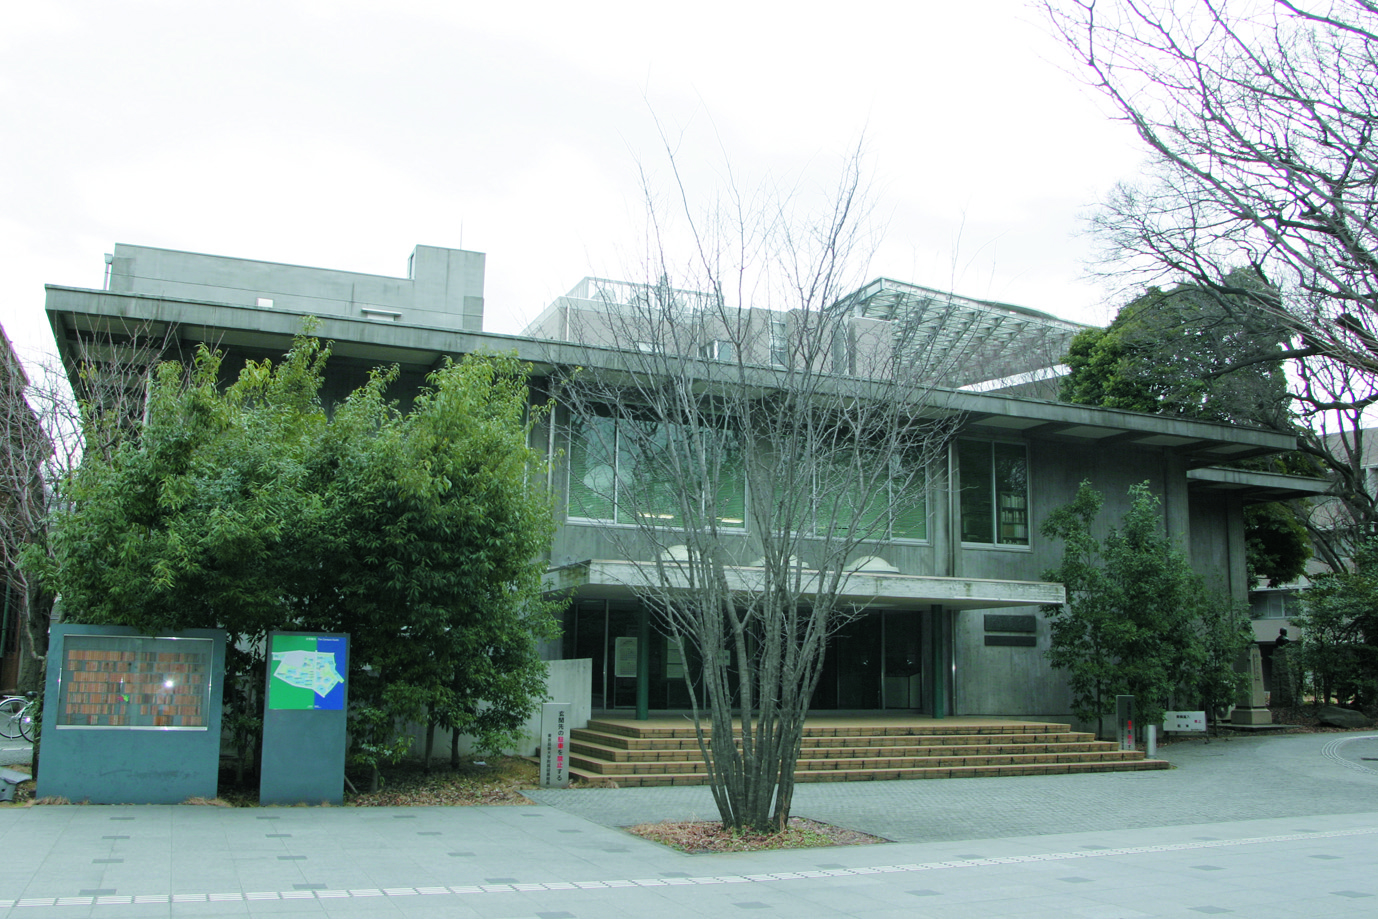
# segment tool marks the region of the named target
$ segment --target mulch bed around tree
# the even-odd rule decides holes
[[[766,850],[878,844],[890,841],[879,837],[798,817],[792,817],[786,830],[780,833],[764,834],[727,831],[719,821],[666,822],[628,827],[630,833],[692,854],[759,851]]]

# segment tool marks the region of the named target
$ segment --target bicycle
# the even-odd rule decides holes
[[[23,696],[13,695],[0,699],[0,737],[8,739],[22,738],[30,742],[34,740],[35,728],[35,721],[38,715],[37,693],[29,692]]]

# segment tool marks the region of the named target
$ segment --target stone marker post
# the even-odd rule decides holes
[[[1247,660],[1243,661],[1247,668],[1248,679],[1232,716],[1232,722],[1237,725],[1272,725],[1271,711],[1267,708],[1262,669],[1262,656],[1257,644],[1250,644],[1247,653]]]
[[[1135,700],[1133,695],[1116,695],[1117,709],[1117,728],[1120,751],[1136,749],[1136,727]]]
[[[565,702],[544,703],[542,707],[540,765],[540,783],[542,787],[569,787],[568,749],[568,734],[572,704]]]

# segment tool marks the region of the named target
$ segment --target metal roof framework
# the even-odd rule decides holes
[[[1034,372],[1060,363],[1074,334],[1088,327],[1024,307],[974,299],[881,277],[843,299],[841,305],[849,315],[895,323],[896,345],[931,366],[943,386],[959,387]]]

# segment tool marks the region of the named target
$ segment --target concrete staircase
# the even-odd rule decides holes
[[[1095,741],[1090,733],[1073,732],[1067,724],[986,720],[954,722],[929,720],[900,723],[811,721],[804,728],[804,741],[796,772],[797,782],[856,781],[1059,774],[1166,769],[1168,762],[1147,759],[1140,751],[1120,751],[1115,743]],[[706,784],[705,766],[691,725],[686,721],[657,723],[595,718],[587,727],[570,732],[571,775],[579,780],[628,787]]]

